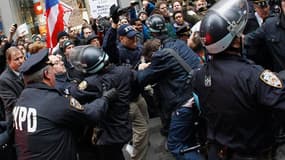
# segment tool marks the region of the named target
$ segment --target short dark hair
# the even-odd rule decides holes
[[[142,21],[138,18],[134,18],[136,19],[132,19],[130,22],[131,25],[135,25],[137,21]]]
[[[173,14],[173,19],[175,19],[175,15],[179,13],[181,13],[183,15],[182,11],[175,11]]]

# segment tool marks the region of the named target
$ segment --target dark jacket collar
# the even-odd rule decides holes
[[[15,72],[16,71],[13,71],[8,65],[6,68],[6,72],[11,75],[11,78],[14,79],[20,79],[20,75],[19,77]]]
[[[37,83],[32,83],[28,84],[26,88],[35,88],[40,89],[49,90],[53,91],[58,92],[54,87],[51,87],[46,84],[42,82],[35,82]]]

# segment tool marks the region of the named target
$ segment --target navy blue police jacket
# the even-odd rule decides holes
[[[254,155],[271,148],[274,143],[274,132],[272,110],[285,110],[285,90],[283,85],[277,77],[273,76],[272,72],[268,70],[264,70],[261,66],[251,64],[249,61],[240,56],[234,55],[220,54],[222,55],[215,55],[211,61],[205,66],[204,66],[193,75],[192,84],[194,91],[199,97],[202,112],[207,120],[207,136],[210,141],[217,143],[226,147],[230,150],[242,154],[247,154]]]
[[[68,160],[76,160],[76,137],[73,131],[81,125],[92,122],[98,121],[105,113],[108,106],[104,98],[98,99],[84,106],[80,105],[74,98],[67,98],[63,96],[55,89],[50,87],[43,83],[36,83],[30,84],[24,89],[19,98],[13,111],[15,126],[15,142],[18,153],[18,160],[38,159],[47,160],[47,159]]]
[[[272,57],[269,53],[267,46],[262,43],[259,43],[261,44],[251,46],[247,46],[243,51],[244,51],[244,56],[245,54],[247,58],[252,60],[253,61],[257,64],[263,66],[263,67],[268,69],[272,69],[273,65],[272,61]],[[247,23],[243,32],[243,34],[247,34],[254,31],[259,28],[259,24],[255,15],[255,11],[254,13],[249,14]]]
[[[137,81],[139,85],[144,86],[148,84],[152,84],[157,83],[159,92],[158,94],[160,101],[167,110],[172,111],[178,107],[184,104],[192,95],[192,86],[186,82],[189,80],[189,74],[171,54],[168,50],[162,49],[153,54],[151,60],[151,64],[146,69],[138,71],[136,74]],[[197,69],[200,65],[200,61],[198,55],[191,50],[184,42],[180,40],[170,39],[166,39],[162,41],[163,48],[170,48],[174,49],[179,56],[193,69]]]
[[[271,57],[273,62],[272,63],[272,67],[274,72],[278,72],[285,69],[285,65],[284,60],[285,62],[285,56],[284,52],[285,48],[285,26],[281,26],[281,21],[279,16],[274,16],[276,17],[272,17],[268,18],[262,26],[253,32],[250,33],[245,36],[245,47],[255,47],[259,45],[266,45],[266,48],[267,46],[269,52],[268,53]]]
[[[115,87],[118,92],[118,99],[113,102],[110,102],[108,110],[106,114],[97,124],[102,131],[102,133],[97,141],[97,145],[108,145],[122,143],[126,143],[130,140],[132,136],[131,123],[129,119],[129,106],[130,86],[133,74],[129,67],[121,66],[110,65],[105,71],[95,74],[87,76],[78,86],[72,86],[69,93],[83,104],[91,101],[98,97],[101,97],[105,87],[107,90]]]

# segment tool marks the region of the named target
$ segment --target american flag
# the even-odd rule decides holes
[[[62,6],[59,2],[59,0],[45,0],[46,10],[47,37],[47,47],[49,48],[53,48],[56,46],[57,42],[57,34],[62,31],[64,30],[64,22],[63,18],[64,14],[64,10]]]

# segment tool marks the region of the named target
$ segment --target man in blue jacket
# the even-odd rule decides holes
[[[161,43],[160,49],[152,55],[151,62],[148,66],[144,63],[139,66],[139,70],[136,77],[139,85],[144,86],[157,83],[154,89],[158,97],[157,97],[162,107],[161,106],[163,129],[163,133],[168,136],[168,148],[177,159],[189,157],[193,158],[200,159],[200,154],[196,150],[183,155],[179,153],[185,149],[196,145],[194,130],[190,132],[188,129],[193,129],[193,115],[192,102],[188,100],[192,98],[192,87],[189,83],[189,73],[182,67],[178,61],[170,52],[173,52],[179,56],[193,69],[199,68],[200,62],[199,58],[186,44],[186,43],[180,40],[174,39],[168,37],[164,19],[161,15],[153,15],[148,18],[146,23],[150,29],[152,35],[156,38],[160,39]]]

